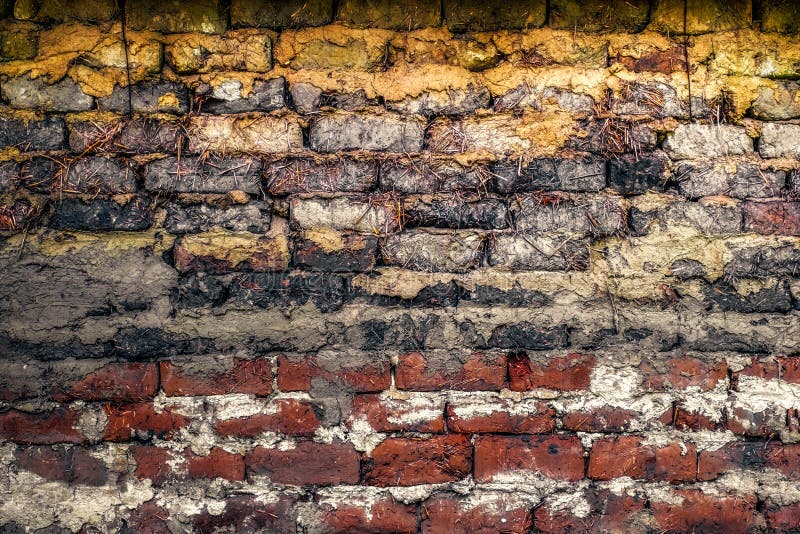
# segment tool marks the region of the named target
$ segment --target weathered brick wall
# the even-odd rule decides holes
[[[130,0],[123,7],[110,0],[4,2],[0,38],[0,532],[484,532],[754,532],[800,530],[800,34],[800,10],[792,1],[626,0],[437,1],[295,0]]]

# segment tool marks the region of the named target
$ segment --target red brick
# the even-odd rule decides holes
[[[689,356],[682,356],[677,358],[671,358],[665,362],[652,360],[642,362],[641,369],[645,377],[644,386],[650,390],[679,389],[685,389],[689,387],[697,387],[703,391],[709,391],[714,389],[719,381],[727,379],[727,363],[724,359],[716,362],[709,362]]]
[[[474,475],[477,482],[489,482],[502,480],[504,473],[518,473],[522,471],[535,472],[554,479],[574,481],[582,479],[584,474],[584,451],[580,441],[576,436],[560,435],[549,435],[545,436],[478,436],[475,441],[475,469]]]
[[[100,460],[92,456],[88,450],[82,447],[50,446],[35,446],[15,451],[15,459],[19,468],[32,472],[46,479],[76,484],[81,484],[99,486],[106,482],[108,473],[105,464]]]
[[[534,513],[534,522],[537,533],[544,534],[613,532],[637,532],[641,522],[636,521],[646,508],[646,501],[644,497],[624,495],[616,495],[608,491],[589,487],[585,492],[585,500],[590,504],[590,513],[581,518],[570,509],[553,509],[546,500]]]
[[[792,480],[800,480],[800,444],[793,444],[774,442],[768,444],[764,453],[765,465],[770,468],[776,469],[786,477]]]
[[[254,437],[265,432],[273,432],[297,436],[313,436],[321,423],[312,403],[295,399],[277,399],[271,402],[276,411],[272,413],[257,414],[248,417],[220,420],[216,421],[215,426],[217,433],[224,436],[245,437]]]
[[[108,420],[103,439],[107,441],[126,441],[137,435],[153,436],[165,439],[170,439],[176,431],[189,425],[189,418],[172,412],[168,407],[159,413],[157,413],[153,404],[148,402],[114,406],[106,405]]]
[[[232,481],[243,481],[245,473],[244,459],[242,455],[230,453],[218,447],[212,448],[207,456],[197,455],[187,448],[179,453],[166,448],[151,446],[133,446],[132,452],[137,464],[135,473],[139,479],[150,479],[155,486],[161,485],[168,480],[191,480],[223,478]],[[173,471],[172,465],[176,465],[177,470]]]
[[[618,432],[628,430],[630,423],[641,415],[640,413],[632,410],[606,406],[588,411],[578,411],[568,412],[563,419],[563,427],[569,430],[587,432]]]
[[[410,431],[418,432],[439,433],[444,432],[444,400],[434,399],[427,400],[421,397],[408,399],[384,397],[377,394],[367,394],[363,395],[356,395],[353,400],[351,420],[365,419],[374,430],[381,432]]]
[[[510,388],[515,391],[523,391],[532,389],[543,388],[558,390],[585,390],[589,388],[591,372],[595,364],[595,359],[591,356],[574,353],[559,357],[550,357],[543,363],[538,363],[523,353],[509,354],[509,366]]]
[[[769,357],[771,358],[756,359],[742,369],[733,375],[733,383],[734,389],[738,389],[738,381],[741,376],[751,376],[771,380],[781,380],[787,382],[800,384],[800,358],[796,357]]]
[[[332,361],[323,361],[315,355],[279,355],[278,360],[278,386],[280,390],[285,392],[298,391],[312,391],[312,383],[325,383],[335,388],[342,388],[348,391],[367,393],[384,391],[388,389],[391,383],[390,372],[388,362],[379,361],[365,362],[361,365],[350,367],[340,365]]]
[[[206,357],[193,357],[191,371],[173,361],[160,361],[162,388],[167,396],[182,396],[213,395],[233,393],[239,393],[259,395],[270,395],[273,390],[272,366],[269,360],[265,358],[244,359],[236,358],[231,358],[231,366],[227,369],[220,369],[214,360]],[[208,369],[204,371],[197,361],[208,360]]]
[[[674,411],[674,418],[673,425],[680,430],[716,430],[721,429],[725,424],[721,421],[715,421],[710,417],[704,414],[688,411],[678,406]]]
[[[642,438],[638,436],[621,436],[613,438],[603,438],[595,441],[590,452],[588,468],[588,477],[597,480],[608,480],[621,477],[650,480],[665,480],[671,482],[687,482],[696,480],[697,453],[694,444],[684,443],[683,447],[678,443],[672,443],[664,447],[642,445]],[[682,454],[685,447],[686,453]]]
[[[379,486],[401,486],[442,483],[460,480],[469,474],[472,468],[472,447],[467,437],[460,435],[445,435],[426,439],[404,438],[388,438],[383,441],[373,450],[371,458],[365,459],[364,476],[367,484]]]
[[[499,390],[506,386],[506,356],[501,353],[459,353],[440,351],[432,351],[425,354],[416,351],[400,355],[395,372],[396,385],[400,389],[419,391],[438,391],[443,389],[473,391]]]
[[[763,513],[765,517],[768,528],[778,531],[790,531],[794,532],[800,530],[800,503],[796,503],[783,506],[779,506],[768,499],[765,504]]]
[[[187,478],[191,480],[198,479],[210,479],[221,478],[233,481],[243,481],[245,473],[244,459],[242,455],[230,453],[218,447],[212,448],[207,456],[194,455],[190,450],[185,451],[186,459]]]
[[[456,495],[444,493],[435,495],[421,504],[421,530],[423,534],[449,534],[496,533],[520,534],[529,532],[532,522],[530,507],[521,499],[515,499],[513,494],[501,493],[481,497],[481,504],[473,505]]]
[[[362,534],[379,534],[412,533],[417,532],[417,518],[416,507],[400,503],[387,496],[373,502],[369,509],[359,505],[342,502],[337,503],[335,507],[327,504],[320,509],[321,514],[317,524],[324,525],[322,531],[326,532]]]
[[[23,444],[85,443],[87,440],[79,431],[74,428],[77,424],[78,415],[75,411],[65,408],[60,408],[50,412],[36,413],[29,413],[14,409],[9,410],[0,414],[0,439]]]
[[[203,511],[193,517],[194,531],[200,534],[208,534],[220,532],[235,532],[294,533],[296,528],[295,518],[292,509],[293,501],[288,497],[282,496],[276,502],[268,504],[251,495],[234,495],[227,499],[224,511],[220,514],[212,514],[207,511]]]
[[[259,446],[245,456],[245,460],[248,476],[259,475],[268,476],[273,483],[300,485],[309,484],[325,485],[348,484],[355,484],[359,482],[359,455],[350,444],[340,443],[322,444],[309,441],[299,441],[293,449],[285,450],[267,448]]]
[[[744,217],[744,231],[768,235],[776,234],[787,235],[800,235],[800,202],[769,201],[771,202],[745,202],[742,206]]]
[[[121,528],[120,534],[137,534],[145,532],[149,534],[172,534],[167,525],[168,514],[166,510],[158,506],[154,499],[144,503],[132,511],[126,525]]]
[[[536,402],[531,405],[533,409],[528,413],[524,413],[520,407],[515,407],[515,401],[500,398],[489,400],[479,398],[467,401],[454,400],[448,403],[447,410],[447,423],[448,429],[454,432],[471,434],[476,433],[542,434],[552,432],[555,427],[555,411],[542,402]],[[467,415],[474,405],[478,410],[475,414]],[[459,411],[463,407],[465,411]]]
[[[164,484],[173,474],[170,466],[168,462],[173,459],[174,455],[170,449],[161,447],[141,445],[136,445],[131,448],[132,456],[136,463],[135,475],[140,479],[150,479],[153,485],[158,486]]]
[[[723,532],[727,534],[746,533],[754,516],[756,501],[755,497],[741,495],[721,497],[707,495],[699,490],[675,490],[675,495],[682,497],[684,501],[680,504],[672,504],[652,500],[650,506],[655,523],[658,532],[692,532],[698,534],[705,533],[714,534]]]
[[[54,394],[53,398],[60,402],[72,400],[97,401],[130,402],[143,400],[151,397],[157,392],[159,381],[157,365],[153,363],[109,363],[75,383],[68,389]]]
[[[745,468],[761,470],[764,464],[763,445],[759,443],[753,443],[741,441],[729,443],[716,450],[704,450],[699,453],[697,475],[699,480],[703,481],[714,480],[727,471]]]

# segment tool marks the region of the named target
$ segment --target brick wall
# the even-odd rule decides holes
[[[270,532],[289,533],[756,532],[800,530],[800,14],[792,1],[562,0],[497,1],[237,0],[16,1],[0,6],[0,532]]]

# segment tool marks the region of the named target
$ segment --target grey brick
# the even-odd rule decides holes
[[[206,112],[216,114],[227,114],[257,111],[267,112],[286,107],[287,103],[286,92],[286,86],[284,78],[280,77],[267,80],[257,80],[253,81],[252,93],[245,97],[241,95],[242,83],[236,80],[228,80],[212,90],[209,86],[198,92],[206,98],[201,109]]]
[[[186,84],[161,80],[154,80],[137,84],[131,87],[131,106],[133,111],[137,113],[161,113],[184,114],[189,112],[189,93]],[[110,96],[98,99],[98,109],[103,110],[124,113],[129,111],[129,96],[128,87],[116,86]]]
[[[10,105],[17,108],[67,112],[85,111],[91,109],[94,103],[94,98],[84,93],[75,81],[67,77],[53,84],[47,84],[43,78],[37,78],[33,79],[28,76],[12,78],[2,83],[2,97],[9,101]]]
[[[215,228],[222,228],[233,231],[241,232],[264,233],[269,229],[271,216],[271,207],[267,202],[254,201],[244,205],[234,205],[226,207],[215,207],[204,204],[186,206],[175,203],[170,204],[167,209],[167,214],[164,226],[168,232],[178,234],[203,232]]]
[[[260,179],[261,161],[255,158],[213,158],[183,157],[179,160],[175,157],[166,157],[146,164],[144,174],[146,190],[157,191],[188,193],[226,193],[233,190],[241,190],[254,195],[260,192]]]
[[[555,190],[576,192],[587,191],[599,191],[604,188],[606,181],[604,160],[588,156],[580,156],[569,158],[548,158],[536,159],[525,164],[520,162],[512,161],[495,164],[492,169],[496,182],[497,191],[501,193],[508,193],[545,190],[543,191]]]
[[[399,116],[391,114],[373,115],[340,112],[322,116],[312,123],[310,131],[310,145],[313,150],[323,152],[354,150],[388,151],[395,152],[418,152],[422,150],[425,121],[420,118]]]

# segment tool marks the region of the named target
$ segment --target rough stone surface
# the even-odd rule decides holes
[[[313,122],[309,136],[311,148],[321,152],[331,152],[353,150],[382,150],[402,153],[417,152],[421,151],[423,143],[424,125],[422,120],[413,117],[409,118],[393,115],[372,116],[368,115],[339,113],[321,117]]]
[[[41,78],[20,77],[11,79],[3,83],[1,88],[3,97],[10,102],[12,106],[27,109],[37,109],[67,111],[84,111],[90,109],[94,103],[94,99],[83,92],[78,84],[68,78],[51,85]]]
[[[765,123],[762,127],[762,131],[759,146],[759,152],[763,158],[789,157],[793,157],[800,160],[800,125],[795,124],[775,123]]]
[[[709,158],[751,154],[753,150],[753,141],[748,136],[743,128],[725,125],[692,125],[680,125],[673,134],[665,141],[664,148],[671,158],[678,160],[685,159],[709,157]]]

